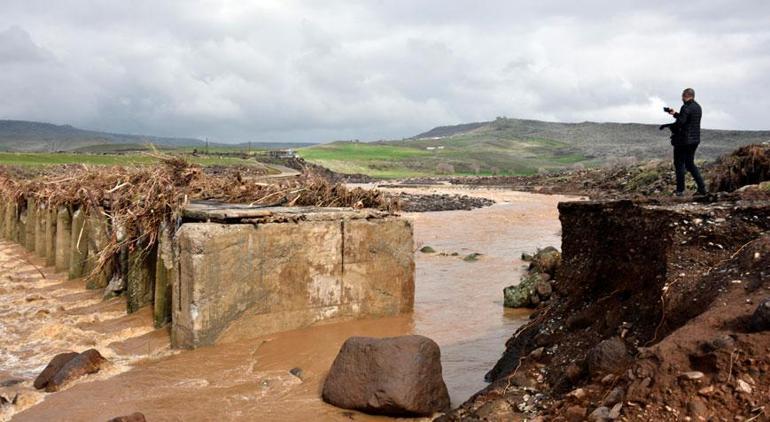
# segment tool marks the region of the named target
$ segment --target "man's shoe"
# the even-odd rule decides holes
[[[708,194],[708,192],[704,190],[698,190],[695,194],[694,196],[698,197],[707,196]]]
[[[677,197],[682,197],[684,196],[684,192],[680,191],[677,191],[673,194]]]

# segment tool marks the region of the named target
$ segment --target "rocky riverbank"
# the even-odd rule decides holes
[[[770,384],[770,333],[761,321],[764,301],[770,296],[770,199],[734,199],[729,200],[707,199],[699,203],[680,201],[603,201],[561,204],[563,261],[557,273],[553,296],[547,305],[539,305],[528,324],[517,331],[507,343],[503,357],[487,375],[492,384],[441,420],[506,420],[527,418],[545,420],[609,420],[622,417],[631,420],[705,420],[710,417],[733,419],[737,415],[745,419],[764,415],[763,404]]]

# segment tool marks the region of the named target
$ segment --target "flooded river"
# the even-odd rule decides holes
[[[0,392],[21,390],[18,408],[27,409],[12,416],[14,421],[50,420],[99,421],[141,410],[150,421],[258,420],[386,420],[332,407],[319,400],[322,380],[343,341],[352,335],[391,336],[413,333],[429,336],[441,346],[444,378],[455,406],[484,386],[483,376],[502,354],[505,340],[527,319],[527,312],[503,310],[502,288],[518,281],[522,268],[521,253],[550,245],[559,245],[560,229],[556,204],[568,198],[497,190],[462,191],[451,187],[429,190],[440,193],[464,193],[496,199],[496,205],[479,210],[404,214],[413,221],[416,247],[430,246],[437,251],[432,254],[416,253],[415,313],[398,317],[325,324],[259,338],[187,351],[170,350],[167,330],[152,330],[149,311],[126,316],[122,299],[102,300],[99,292],[82,290],[82,281],[68,281],[27,254],[19,245],[0,241],[0,380],[18,380],[22,383],[0,388]],[[33,378],[56,352],[98,348],[113,364],[97,375],[82,380],[62,392],[51,394],[35,393],[30,386]],[[302,368],[302,379],[288,373],[291,368]],[[0,414],[0,420],[12,417],[8,406]],[[475,262],[462,259],[471,253],[481,254]],[[427,193],[425,188],[405,190],[414,193]]]

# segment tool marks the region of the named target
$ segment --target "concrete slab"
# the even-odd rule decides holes
[[[380,211],[333,208],[278,208],[212,207],[195,206],[184,213],[186,219],[236,221],[232,224],[191,221],[183,224],[176,234],[175,249],[178,270],[172,289],[172,344],[176,347],[190,348],[297,328],[323,320],[392,315],[412,311],[414,296],[414,270],[412,228],[408,221]]]

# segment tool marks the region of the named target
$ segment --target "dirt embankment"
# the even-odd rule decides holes
[[[563,262],[558,272],[554,295],[548,305],[537,308],[529,322],[507,342],[505,354],[486,377],[493,383],[443,419],[448,420],[505,420],[542,417],[546,420],[609,420],[622,417],[627,420],[705,420],[709,417],[723,418],[768,416],[770,408],[765,408],[770,382],[770,331],[757,331],[750,318],[760,302],[770,296],[770,200],[734,200],[711,202],[604,201],[560,204],[563,233]]]

